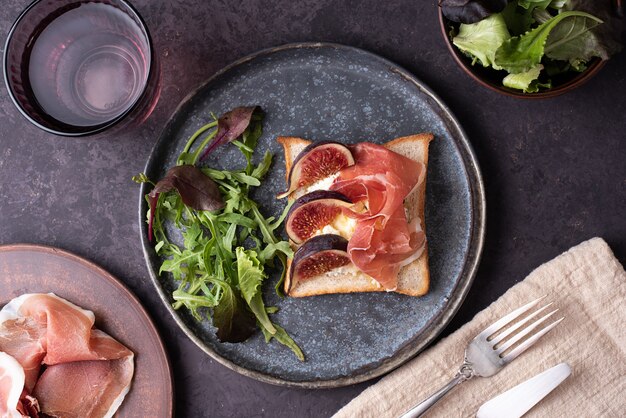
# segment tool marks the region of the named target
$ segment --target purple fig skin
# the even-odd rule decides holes
[[[287,190],[276,197],[279,199],[286,197],[294,191],[298,187],[298,183],[300,179],[300,167],[301,163],[310,152],[319,147],[331,145],[335,147],[341,153],[345,156],[348,162],[347,167],[355,164],[354,158],[350,150],[345,145],[335,141],[321,141],[309,145],[297,156],[292,165],[287,179],[288,186]]]
[[[299,279],[295,273],[296,270],[299,263],[314,255],[325,252],[330,252],[344,256],[349,260],[349,256],[347,252],[348,240],[338,235],[330,234],[325,234],[310,238],[295,252],[293,260],[291,264],[289,275],[290,275],[290,285],[288,290],[290,290]]]
[[[329,206],[347,207],[352,205],[352,201],[346,196],[341,193],[334,191],[317,190],[302,196],[296,200],[288,212],[285,223],[285,228],[288,236],[294,243],[299,244],[304,240],[299,236],[297,232],[293,227],[294,220],[302,210],[305,207],[312,204],[323,204]]]

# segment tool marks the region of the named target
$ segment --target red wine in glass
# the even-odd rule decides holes
[[[157,97],[158,72],[154,60],[149,34],[139,16],[129,4],[123,1],[89,1],[47,0],[33,3],[18,19],[10,33],[5,50],[5,76],[12,98],[24,115],[37,125],[51,132],[63,135],[85,135],[101,131],[124,119],[141,119],[153,108]]]

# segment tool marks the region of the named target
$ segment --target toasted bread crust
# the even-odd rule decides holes
[[[366,292],[380,292],[387,291],[370,277],[363,273],[357,275],[341,276],[332,279],[322,275],[323,285],[297,284],[292,287],[290,278],[291,260],[288,260],[288,269],[285,281],[284,288],[286,294],[293,297],[304,297],[324,294]],[[428,292],[430,280],[428,262],[428,249],[426,244],[423,254],[419,258],[400,270],[398,278],[398,285],[394,292],[412,296],[422,296]],[[429,132],[415,135],[400,137],[386,143],[385,147],[422,163],[427,167],[428,163],[428,145],[435,138]],[[425,231],[424,217],[426,181],[423,181],[405,200],[405,205],[409,210],[409,220],[419,215],[421,227]],[[295,159],[302,149],[309,145],[311,141],[296,137],[278,137],[277,141],[284,147],[286,172],[287,176]],[[419,157],[407,155],[401,151],[406,147],[415,152]],[[311,279],[319,283],[319,279]]]
[[[294,156],[289,150],[293,148],[303,148],[309,145],[311,141],[296,137],[278,137],[277,140],[283,147],[285,156],[285,177],[288,181],[289,174],[295,158],[297,156],[297,152]]]

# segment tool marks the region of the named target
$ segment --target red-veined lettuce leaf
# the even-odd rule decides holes
[[[195,166],[187,165],[172,167],[166,174],[165,177],[158,182],[149,194],[150,202],[150,212],[148,236],[150,241],[152,240],[153,223],[158,199],[160,193],[167,192],[175,189],[179,194],[184,204],[196,210],[211,211],[222,209],[225,205],[220,191],[216,183]]]
[[[475,23],[495,13],[501,12],[509,2],[509,0],[438,0],[443,13],[450,21],[468,24]]]
[[[227,112],[218,119],[218,130],[216,135],[212,142],[207,147],[200,157],[200,161],[204,160],[214,149],[221,145],[232,141],[239,137],[249,127],[253,115],[258,108],[258,106],[254,106],[252,107],[239,107]]]

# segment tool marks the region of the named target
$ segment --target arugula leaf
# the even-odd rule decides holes
[[[302,351],[299,347],[283,328],[275,324],[273,325],[276,329],[276,333],[272,334],[262,326],[261,329],[264,335],[266,343],[269,343],[273,337],[282,344],[291,349],[300,361],[304,361],[305,357]]]
[[[213,117],[213,121],[204,125],[200,128],[190,137],[183,150],[179,156],[177,161],[177,165],[194,165],[197,160],[199,154],[209,142],[213,139],[217,132],[215,130],[210,132],[202,141],[201,145],[197,148],[195,152],[191,152],[191,148],[199,136],[200,136],[207,131],[217,126],[218,122],[214,115]]]
[[[275,230],[280,227],[280,226],[284,221],[289,213],[289,211],[292,206],[295,202],[295,200],[292,200],[287,203],[280,216],[276,221],[271,223],[270,226],[271,230]]]
[[[233,223],[228,227],[228,229],[226,233],[223,238],[223,245],[225,250],[229,252],[232,252],[232,247],[235,240],[235,236],[237,227],[237,224]]]
[[[246,169],[246,173],[250,174],[253,169],[252,160],[252,156],[258,142],[258,140],[262,134],[262,125],[259,123],[252,123],[259,119],[253,115],[251,120],[250,127],[245,130],[242,135],[242,141],[233,141],[233,144],[237,146],[240,150],[246,159],[247,163]]]
[[[279,253],[281,253],[288,257],[293,257],[293,251],[287,241],[279,241],[281,242],[267,244],[263,250],[259,253],[258,258],[263,262],[267,262],[271,260]]]
[[[268,172],[272,162],[272,154],[267,150],[261,163],[259,163],[257,167],[252,171],[251,176],[256,178],[262,180],[266,173]]]
[[[577,16],[586,17],[592,19],[598,19],[593,16],[584,12],[568,11],[560,14],[527,33],[520,36],[513,37],[505,41],[497,50],[495,54],[495,65],[506,70],[510,73],[514,74],[528,71],[539,64],[544,54],[544,48],[551,31],[562,21],[570,17]]]
[[[172,292],[174,309],[187,308],[196,320],[211,319],[221,342],[242,342],[253,332],[256,325],[269,335],[276,334],[277,341],[290,347],[299,358],[303,359],[301,350],[282,328],[278,328],[268,317],[278,309],[264,305],[261,288],[266,277],[265,267],[274,267],[273,261],[277,256],[282,264],[282,276],[277,286],[282,282],[286,269],[286,255],[292,254],[289,244],[276,237],[275,231],[284,220],[285,211],[278,220],[263,217],[256,203],[248,196],[252,187],[259,187],[272,162],[272,156],[268,151],[257,166],[252,164],[254,150],[262,133],[261,115],[253,111],[248,123],[233,116],[226,133],[220,132],[223,142],[230,142],[241,150],[248,163],[242,170],[217,170],[209,167],[197,168],[190,164],[195,164],[198,156],[207,144],[216,142],[221,118],[202,126],[188,141],[178,160],[178,166],[171,169],[146,197],[151,209],[147,212],[149,228],[156,238],[155,252],[164,258],[159,273],[169,273],[178,283],[178,288]],[[220,207],[214,210],[196,204],[195,199],[203,199],[202,185],[209,181],[221,202]],[[170,241],[163,224],[167,220],[175,226],[172,237],[181,247]],[[134,180],[149,183],[147,176],[139,174]],[[202,137],[202,144],[194,149],[194,142]],[[229,137],[242,128],[242,133],[234,138]]]
[[[146,175],[146,174],[142,172],[132,177],[132,180],[136,183],[140,184],[145,183],[149,183],[154,185]]]
[[[269,306],[271,307],[266,307],[266,312],[269,314],[277,313],[279,311],[278,307],[277,307]]]
[[[221,289],[217,286],[213,286],[210,290],[206,283],[212,283],[213,278],[206,275],[196,279],[191,283],[185,282],[181,284],[178,289],[174,291],[172,295],[175,301],[174,307],[177,309],[183,305],[187,307],[196,319],[202,320],[202,316],[198,310],[202,308],[210,308],[216,306],[219,302],[221,294]],[[202,290],[202,295],[197,294],[199,290]]]
[[[185,248],[193,251],[197,247],[201,244],[199,241],[202,231],[200,224],[196,223],[192,223],[189,227],[187,227],[183,235]]]
[[[478,62],[485,67],[492,66],[498,69],[494,62],[495,54],[498,49],[510,36],[502,14],[494,14],[483,20],[477,23],[471,24],[460,24],[458,35],[454,37],[452,41],[455,46],[473,58],[472,64]]]
[[[218,215],[217,219],[219,222],[223,222],[231,224],[235,224],[249,228],[253,229],[257,227],[255,220],[245,216],[238,213],[222,213],[224,214]]]
[[[237,172],[230,172],[229,174],[231,178],[242,184],[248,185],[250,186],[257,187],[261,185],[261,184],[258,178],[249,175],[245,173]]]

